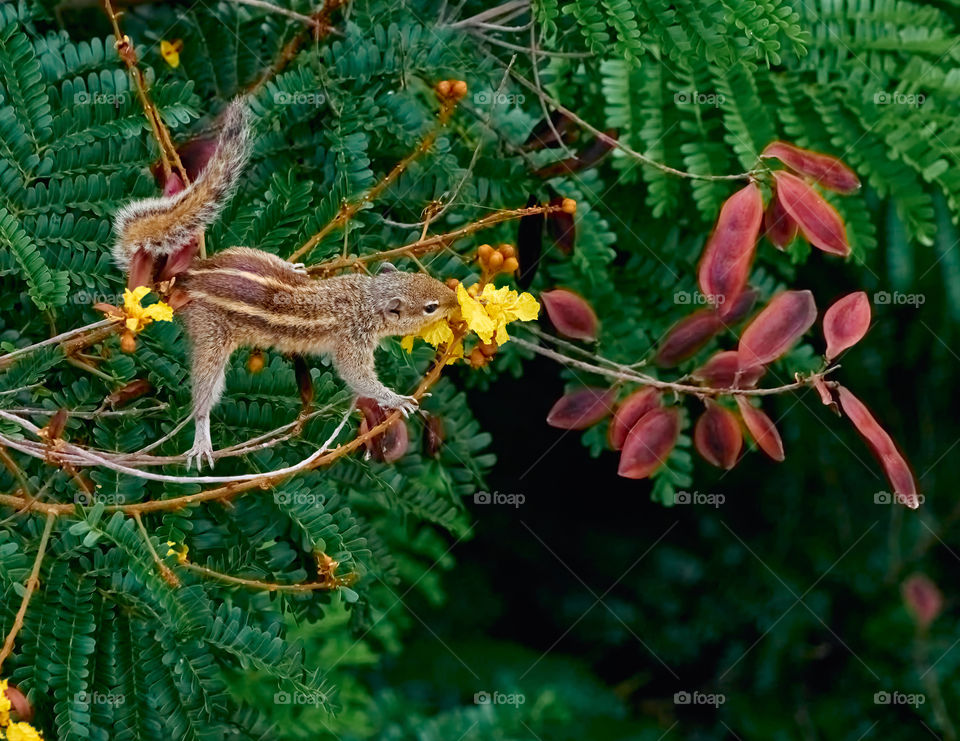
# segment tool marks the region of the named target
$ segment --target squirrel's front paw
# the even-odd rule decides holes
[[[411,413],[416,411],[419,407],[419,401],[413,396],[406,396],[395,394],[389,398],[379,403],[387,409],[398,409],[406,418]]]
[[[208,463],[209,467],[213,468],[214,464],[213,451],[212,445],[209,441],[197,440],[189,451],[185,454],[187,470],[191,469],[195,462],[198,473],[203,468],[204,460]]]

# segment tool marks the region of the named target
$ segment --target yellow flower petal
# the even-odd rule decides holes
[[[10,721],[9,710],[10,712],[12,706],[11,702],[5,693],[8,686],[8,680],[0,680],[0,727],[8,725]]]
[[[180,63],[179,53],[183,47],[183,41],[179,39],[172,41],[161,40],[161,45],[160,47],[161,55],[171,68],[177,68]]]
[[[143,317],[147,318],[154,321],[173,321],[173,310],[169,305],[161,301],[147,307],[143,311]]]
[[[11,723],[5,730],[7,741],[43,741],[42,737],[38,731],[29,724],[24,722]]]
[[[476,299],[470,296],[461,282],[457,288],[457,296],[463,317],[469,329],[473,331],[486,343],[490,342],[497,325],[488,314],[484,306]]]

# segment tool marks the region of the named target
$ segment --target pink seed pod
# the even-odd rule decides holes
[[[666,461],[674,447],[679,434],[680,418],[676,408],[659,408],[645,414],[629,432],[623,446],[618,468],[618,475],[632,479],[641,479],[649,477]]]
[[[713,401],[707,401],[707,409],[697,421],[694,431],[694,445],[702,457],[713,465],[728,470],[735,465],[742,447],[742,434],[739,423],[733,413]]]
[[[699,350],[724,327],[724,323],[713,309],[708,308],[697,311],[682,319],[671,327],[659,347],[653,362],[662,367],[671,367],[691,357]]]
[[[914,574],[905,580],[901,586],[901,590],[904,602],[907,608],[920,628],[926,630],[942,611],[944,602],[942,593],[936,585],[927,577],[921,574]]]
[[[803,149],[782,141],[775,141],[768,145],[761,154],[762,158],[776,158],[798,173],[812,179],[825,188],[846,194],[853,193],[860,189],[861,183],[855,172],[839,159],[825,154]]]
[[[613,389],[594,388],[588,387],[564,395],[553,405],[547,416],[547,423],[555,428],[574,430],[584,429],[598,422],[611,413],[616,393]]]
[[[763,366],[759,365],[740,371],[740,357],[738,351],[720,351],[712,356],[702,367],[692,372],[691,377],[695,380],[711,388],[723,389],[728,388],[753,388],[767,369]]]
[[[796,237],[798,230],[797,224],[786,211],[775,192],[764,213],[764,232],[770,242],[779,250],[784,250]]]
[[[743,395],[736,395],[736,402],[748,432],[750,436],[759,448],[772,459],[781,463],[785,458],[784,448],[781,437],[773,421],[760,409],[752,406]]]
[[[726,200],[722,207],[713,232],[707,242],[698,271],[699,285],[703,294],[717,309],[723,317],[729,312],[746,284],[753,259],[763,215],[762,195],[758,186],[752,182]]]
[[[864,404],[845,387],[837,386],[837,392],[842,410],[850,419],[860,434],[867,442],[879,460],[898,500],[912,509],[920,507],[915,480],[908,464],[887,432],[883,429]]]
[[[559,333],[570,338],[589,341],[596,340],[599,327],[599,323],[596,315],[589,303],[577,294],[565,289],[555,289],[548,292],[542,293],[540,297],[550,320]]]
[[[861,340],[869,329],[871,318],[870,300],[865,292],[854,292],[838,300],[825,312],[823,320],[823,330],[827,344],[825,356],[828,361],[832,359]]]
[[[773,173],[776,185],[776,195],[783,208],[797,224],[800,231],[810,244],[826,252],[844,257],[850,254],[850,247],[843,221],[836,209],[829,203],[814,189],[800,178],[788,172],[781,170]]]
[[[803,291],[784,291],[774,297],[746,328],[741,337],[738,349],[741,371],[772,362],[787,352],[814,323],[817,313],[813,295],[809,290]]]
[[[661,394],[658,389],[650,387],[640,389],[624,399],[617,408],[611,421],[608,431],[608,438],[612,448],[617,451],[622,448],[629,432],[646,414],[659,407]]]

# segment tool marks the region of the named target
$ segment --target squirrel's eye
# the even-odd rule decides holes
[[[439,302],[434,301],[430,301],[424,305],[424,313],[429,314],[433,313],[437,310],[439,306]]]

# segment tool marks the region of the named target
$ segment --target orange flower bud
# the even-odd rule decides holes
[[[247,363],[248,371],[255,374],[261,372],[265,365],[264,356],[262,352],[255,350],[250,353]]]
[[[482,244],[477,250],[478,257],[483,263],[489,260],[494,251],[493,247],[488,244]]]
[[[565,213],[573,215],[576,211],[577,205],[576,200],[568,198],[564,198],[561,204],[561,210]]]
[[[451,84],[449,80],[444,80],[437,83],[436,88],[436,92],[440,97],[445,98],[449,97],[451,92]]]
[[[136,340],[134,334],[128,330],[123,333],[120,343],[121,350],[126,353],[133,353],[136,349]]]
[[[505,259],[502,267],[503,272],[512,273],[519,269],[519,263],[516,257],[510,257]]]
[[[488,265],[491,271],[496,271],[500,269],[504,262],[504,256],[499,252],[493,252],[487,261],[487,265]]]
[[[452,87],[451,92],[453,97],[460,98],[466,95],[467,91],[467,85],[465,81],[460,80],[452,81]]]
[[[505,259],[515,256],[516,252],[513,245],[507,244],[501,244],[498,249]]]

